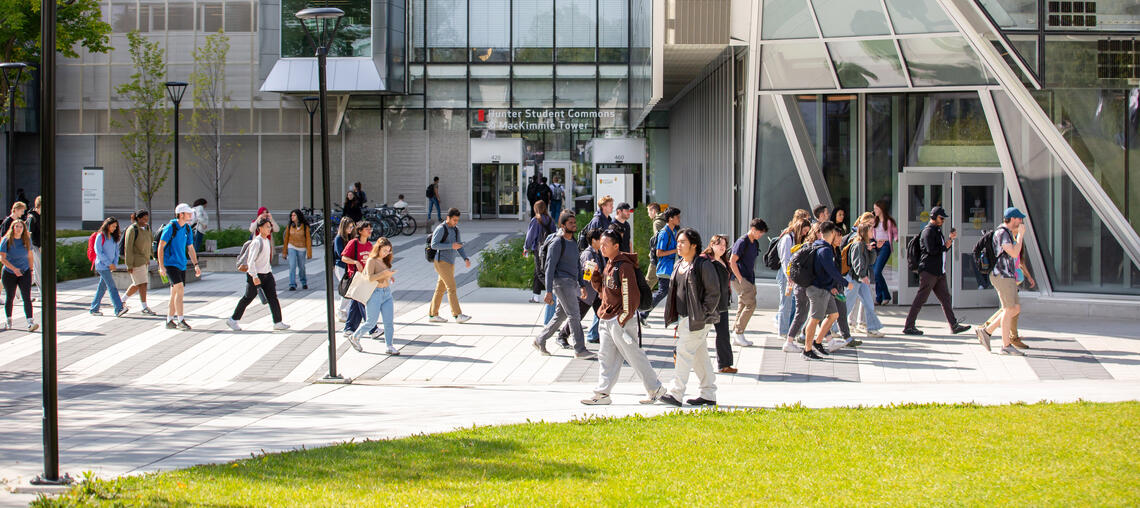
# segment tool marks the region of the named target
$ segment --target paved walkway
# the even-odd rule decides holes
[[[75,475],[89,469],[107,477],[247,457],[250,453],[316,446],[350,439],[390,437],[469,426],[536,420],[561,421],[584,415],[659,414],[667,407],[637,405],[643,390],[628,367],[614,395],[614,406],[589,408],[578,404],[597,380],[597,362],[576,360],[565,350],[543,358],[528,345],[540,326],[541,306],[525,303],[526,291],[479,288],[475,281],[478,266],[457,270],[463,311],[475,317],[469,324],[428,324],[425,315],[435,276],[420,254],[424,236],[397,238],[396,343],[403,354],[395,358],[383,355],[383,342],[366,340],[363,354],[338,342],[338,369],[352,385],[313,384],[327,372],[327,345],[324,324],[323,278],[319,259],[309,263],[310,291],[281,292],[289,333],[273,333],[267,307],[254,303],[243,321],[244,332],[230,332],[223,323],[243,290],[241,274],[212,274],[188,287],[186,304],[193,332],[166,331],[161,318],[146,318],[134,310],[124,318],[92,317],[85,311],[93,290],[91,281],[72,281],[60,287],[60,402],[62,469]],[[928,307],[919,323],[928,333],[923,338],[897,335],[905,310],[897,306],[881,310],[890,335],[814,363],[779,351],[780,341],[763,333],[771,329],[773,298],[762,288],[761,310],[752,320],[754,348],[733,348],[738,375],[718,375],[718,400],[724,405],[758,407],[800,403],[810,406],[871,405],[906,402],[963,402],[998,403],[1047,400],[1131,400],[1140,396],[1140,335],[1133,322],[1033,318],[1024,320],[1022,333],[1033,348],[1027,358],[997,356],[980,349],[972,334],[949,335],[936,307]],[[41,468],[39,335],[8,331],[0,337],[0,481],[11,487],[25,482]],[[672,378],[672,332],[663,329],[659,308],[644,331],[644,346],[664,382]],[[500,222],[466,228],[469,252],[500,242],[521,231],[521,223]],[[988,310],[962,310],[965,320],[978,322]],[[0,494],[0,504],[25,502],[29,498]],[[164,292],[151,296],[153,308],[163,308]],[[280,287],[287,287],[285,269],[277,272]]]

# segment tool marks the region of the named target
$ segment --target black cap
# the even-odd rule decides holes
[[[931,209],[930,215],[931,219],[939,217],[949,218],[949,216],[941,206],[936,206]]]
[[[632,210],[632,206],[628,203],[626,202],[622,202],[617,205],[616,210]]]

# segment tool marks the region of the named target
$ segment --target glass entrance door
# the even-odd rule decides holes
[[[998,305],[997,293],[992,289],[987,276],[980,273],[973,259],[973,248],[986,231],[994,229],[1001,222],[1006,200],[1003,176],[999,173],[957,172],[953,177],[955,210],[951,212],[951,222],[959,235],[953,251],[958,278],[950,283],[955,307],[993,307]]]
[[[900,244],[896,248],[898,263],[898,303],[905,306],[910,304],[918,289],[918,274],[911,270],[907,262],[906,247],[911,239],[919,234],[930,220],[929,212],[935,206],[944,206],[952,217],[956,212],[950,209],[948,201],[950,196],[952,172],[911,172],[905,171],[899,175],[900,216],[897,218]],[[947,263],[948,280],[952,281],[952,263]],[[937,303],[937,299],[931,298],[927,303]]]
[[[503,217],[516,218],[519,213],[519,181],[518,166],[513,164],[473,164],[473,170],[472,187],[474,208],[473,218],[498,218]]]

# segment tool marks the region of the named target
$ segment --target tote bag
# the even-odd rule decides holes
[[[376,288],[376,284],[370,281],[366,275],[358,271],[353,277],[351,283],[348,288],[346,296],[359,303],[366,304]]]

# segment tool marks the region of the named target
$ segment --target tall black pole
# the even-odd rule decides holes
[[[309,145],[310,173],[309,177],[310,199],[309,203],[311,208],[315,208],[314,193],[314,129],[313,125],[314,115],[314,111],[309,111]]]
[[[322,160],[323,220],[328,221],[331,216],[329,160],[329,147],[326,109],[326,63],[328,47],[320,44],[317,48],[319,83],[319,94]],[[329,372],[326,379],[342,379],[337,373],[336,364],[336,349],[333,287],[334,249],[331,222],[323,228],[324,232],[326,296],[326,312],[328,336],[329,360]]]
[[[179,117],[180,101],[174,101],[173,128],[173,154],[174,198],[174,208],[180,203],[179,182],[180,182],[179,173]]]
[[[33,480],[33,484],[52,484],[69,483],[69,478],[60,479],[59,470],[57,357],[56,288],[56,204],[55,104],[56,20],[56,0],[42,0],[41,15],[40,113],[40,143],[42,211],[41,244],[41,282],[42,349],[44,474]]]
[[[8,130],[6,138],[6,184],[9,203],[14,203],[16,197],[14,167],[14,132],[15,124],[14,120],[15,114],[15,101],[16,83],[9,83],[7,101],[8,99]],[[5,77],[7,81],[7,75]]]

